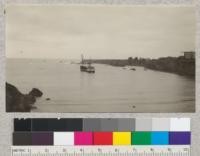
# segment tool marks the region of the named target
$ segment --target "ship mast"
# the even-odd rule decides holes
[[[81,63],[84,64],[84,57],[82,53],[81,56]]]

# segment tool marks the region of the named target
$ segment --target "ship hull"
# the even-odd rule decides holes
[[[95,68],[91,66],[89,66],[81,65],[80,68],[81,73],[82,72],[95,73]]]

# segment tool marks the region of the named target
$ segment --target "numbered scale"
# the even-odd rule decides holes
[[[11,149],[11,156],[190,156],[190,146],[188,145],[178,145],[154,146],[149,146],[143,145],[145,146],[12,146]]]

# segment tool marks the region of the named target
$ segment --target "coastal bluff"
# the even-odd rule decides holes
[[[32,109],[37,107],[34,107],[34,103],[36,102],[36,98],[38,98],[42,96],[43,94],[39,89],[35,88],[34,88],[27,94],[22,94],[18,89],[18,88],[11,84],[6,82],[6,112],[30,112],[31,110]]]
[[[134,58],[130,57],[127,59],[98,59],[92,60],[92,63],[103,64],[105,64],[119,67],[130,66],[141,66],[145,68],[145,69],[149,69],[154,70],[166,72],[173,73],[181,75],[195,77],[195,60],[194,56],[190,57],[187,56],[189,55],[183,55],[185,56],[173,57],[162,57],[157,59],[141,58],[136,57]]]

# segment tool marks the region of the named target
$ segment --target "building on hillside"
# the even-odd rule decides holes
[[[195,52],[193,51],[187,51],[182,53],[184,53],[184,58],[187,59],[195,59]]]

